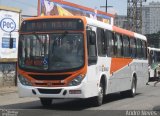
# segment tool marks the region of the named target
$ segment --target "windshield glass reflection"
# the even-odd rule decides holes
[[[83,66],[84,64],[84,55],[83,34],[70,34],[67,32],[63,32],[65,33],[47,34],[37,34],[21,35],[19,41],[19,66],[22,68],[36,70],[41,71],[39,70],[54,71],[58,71],[71,70],[79,68]]]

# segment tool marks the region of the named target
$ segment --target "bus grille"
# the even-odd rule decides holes
[[[46,82],[42,83],[35,83],[36,86],[47,86],[48,87],[49,86],[47,82],[45,83]],[[54,86],[61,86],[65,84],[63,83],[51,83],[50,87],[51,85],[51,87]]]
[[[61,91],[61,89],[38,89],[39,92],[43,94],[59,94]]]
[[[68,74],[66,75],[28,75],[30,76],[36,80],[63,80],[69,77],[71,75]]]

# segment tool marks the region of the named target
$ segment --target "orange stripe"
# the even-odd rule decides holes
[[[111,62],[111,66],[110,73],[111,74],[121,69],[129,64],[134,60],[130,58],[112,58]]]
[[[113,31],[117,32],[118,33],[119,33],[130,36],[130,37],[134,37],[134,32],[129,31],[115,26],[113,26]]]

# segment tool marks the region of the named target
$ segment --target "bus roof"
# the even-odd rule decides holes
[[[86,17],[87,23],[90,25],[99,27],[107,29],[121,34],[126,35],[130,37],[133,37],[138,38],[142,40],[147,41],[146,37],[144,35],[133,32],[119,27],[110,25],[111,24],[107,24],[97,20]]]
[[[157,51],[160,52],[160,48],[156,48],[148,47],[149,50]]]

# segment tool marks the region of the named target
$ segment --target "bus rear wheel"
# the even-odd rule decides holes
[[[133,78],[131,88],[130,90],[120,92],[121,95],[125,97],[134,97],[136,94],[136,85],[137,83],[136,78]]]
[[[52,104],[52,98],[40,98],[41,104],[45,107],[53,105]]]
[[[133,78],[131,88],[128,92],[128,96],[130,97],[134,97],[136,94],[136,83],[137,85],[136,80],[137,79]]]

